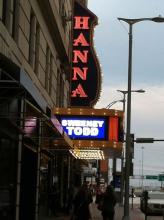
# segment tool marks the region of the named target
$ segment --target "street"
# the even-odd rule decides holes
[[[133,199],[134,209],[139,209],[140,203],[140,197],[137,197]],[[164,217],[162,216],[147,216],[147,220],[164,220]],[[132,199],[129,200],[130,204],[130,207],[132,207]],[[142,214],[143,216],[143,220],[145,220],[145,216],[146,215]]]

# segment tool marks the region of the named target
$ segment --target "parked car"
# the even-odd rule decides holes
[[[140,204],[140,208],[142,212],[148,215],[163,215],[164,209],[164,192],[154,191],[147,191],[148,193],[147,194],[148,198],[147,203],[147,209],[146,206],[146,201],[145,199],[146,191],[145,191],[144,191],[141,196]]]

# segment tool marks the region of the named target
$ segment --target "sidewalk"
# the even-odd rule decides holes
[[[143,220],[145,219],[144,215],[140,210],[138,205],[134,205],[134,207],[132,210],[130,207],[130,214],[129,212],[130,218],[130,220]],[[92,206],[91,211],[93,220],[102,220],[101,212],[96,208],[96,204],[94,203],[92,203]],[[122,220],[123,214],[124,210],[123,212],[123,207],[120,207],[118,204],[115,209],[115,216],[114,220]]]
[[[138,204],[134,204],[134,208],[132,210],[130,207],[130,220],[144,220],[145,218],[144,214],[140,211],[139,206]],[[91,213],[92,217],[92,220],[102,220],[101,212],[97,209],[96,204],[93,202],[90,206]],[[118,204],[115,209],[115,216],[114,220],[122,220],[123,214],[123,207],[120,207]],[[42,219],[45,220],[70,220],[70,216],[66,216],[61,214],[62,215],[57,217],[53,217]]]
[[[130,208],[129,212],[130,220],[145,220],[145,216],[141,211],[139,207],[139,206],[134,204],[134,208],[132,209]],[[115,215],[115,220],[122,220],[123,215],[124,211],[124,208],[122,207],[117,206],[116,208]]]

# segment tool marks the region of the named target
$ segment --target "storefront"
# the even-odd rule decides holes
[[[73,158],[69,151],[73,146],[71,141],[63,131],[59,122],[55,117],[51,118],[51,111],[46,107],[46,102],[39,93],[26,73],[5,57],[1,55],[0,72],[0,174],[2,178],[0,178],[0,219],[17,220],[29,220],[37,219],[39,216],[48,215],[52,213],[51,205],[53,194],[59,192],[56,196],[58,200],[56,206],[61,209],[66,205],[68,190],[70,182],[71,174],[70,168]]]

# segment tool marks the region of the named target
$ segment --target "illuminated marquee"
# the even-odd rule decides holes
[[[102,119],[96,118],[82,118],[82,119],[75,117],[61,117],[61,123],[65,132],[73,139],[105,139],[106,137],[106,123],[107,123],[105,118],[100,118]]]
[[[72,116],[74,115],[69,116],[65,115],[61,115],[60,117],[59,115],[59,121],[60,121],[64,131],[66,132],[71,139],[76,140],[104,140],[109,141],[109,140],[118,142],[122,140],[123,136],[121,125],[122,123],[121,118],[117,117],[91,116],[90,117],[84,116]]]
[[[71,106],[93,106],[97,101],[99,97],[100,91],[100,86],[101,80],[99,63],[95,54],[93,46],[93,30],[95,25],[97,25],[97,17],[90,11],[79,3],[75,1],[74,9],[73,32],[73,43],[72,66],[71,89]]]
[[[111,109],[104,109],[82,108],[53,108],[53,112],[62,125],[64,131],[71,139],[73,143],[75,149],[96,149],[94,150],[100,149],[107,150],[110,156],[115,155],[120,156],[122,152],[123,140],[124,135],[123,126],[123,111]]]
[[[70,150],[70,152],[75,158],[80,159],[86,159],[84,160],[88,159],[86,160],[90,159],[103,160],[105,159],[104,154],[102,150],[95,150],[91,149],[93,150],[75,149],[74,150]]]

